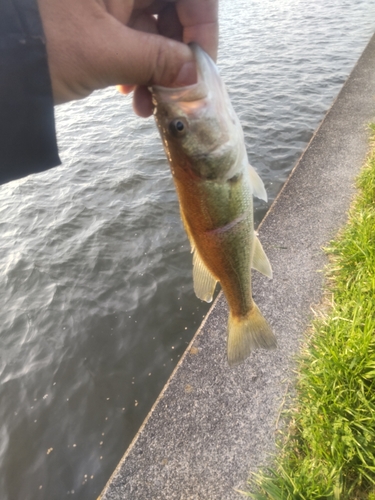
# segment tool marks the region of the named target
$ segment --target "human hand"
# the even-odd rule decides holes
[[[218,25],[217,20],[218,0],[37,0],[45,32],[49,66],[55,103],[62,103],[88,96],[92,91],[112,85],[118,85],[121,92],[128,93],[134,90],[133,104],[136,112],[141,116],[149,116],[152,112],[151,96],[147,88],[153,84],[176,87],[191,84],[196,81],[196,71],[192,52],[186,44],[195,41],[216,60],[218,37]]]

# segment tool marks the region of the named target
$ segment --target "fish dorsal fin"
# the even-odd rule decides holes
[[[252,188],[253,188],[253,195],[262,200],[266,202],[268,200],[266,191],[263,182],[253,167],[249,164],[249,170]]]
[[[196,296],[200,299],[205,301],[209,303],[212,301],[215,288],[217,281],[212,275],[203,262],[196,248],[193,255],[193,275],[194,289]]]
[[[252,268],[255,269],[266,276],[272,279],[272,269],[269,261],[259,240],[257,236],[255,236],[254,241],[254,246],[252,262]]]

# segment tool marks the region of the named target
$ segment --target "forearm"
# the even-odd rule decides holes
[[[53,101],[43,29],[39,15],[36,0],[0,0],[0,183],[2,183],[44,170],[60,164],[57,148],[55,132]]]

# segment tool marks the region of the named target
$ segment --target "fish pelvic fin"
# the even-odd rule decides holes
[[[227,346],[228,362],[230,366],[234,366],[244,361],[250,355],[251,351],[257,348],[274,349],[277,347],[277,341],[269,325],[254,302],[253,307],[246,317],[239,317],[229,314],[228,327],[228,339]]]
[[[272,269],[269,261],[259,240],[257,236],[255,236],[254,241],[254,245],[252,261],[251,267],[271,279],[272,279]]]
[[[202,260],[195,245],[193,236],[192,236],[190,228],[182,208],[181,209],[181,216],[191,247],[191,251],[193,254],[193,275],[194,291],[197,297],[209,303],[212,301],[217,281],[212,275]]]
[[[262,180],[259,176],[258,174],[253,167],[249,164],[249,170],[252,187],[253,191],[253,195],[262,200],[266,202],[268,200],[266,191]]]
[[[196,248],[193,255],[193,275],[194,289],[196,296],[200,299],[205,301],[209,303],[212,302],[213,296],[215,289],[217,281],[212,275],[202,260]]]
[[[193,236],[192,236],[190,228],[183,211],[181,205],[180,206],[180,214],[183,224],[186,233],[191,247],[191,253],[193,253],[195,249],[195,246]]]

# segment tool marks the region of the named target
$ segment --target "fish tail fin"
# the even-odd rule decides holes
[[[276,348],[277,342],[275,337],[269,325],[254,302],[253,306],[249,313],[244,317],[239,317],[229,314],[228,329],[228,340],[227,349],[229,366],[233,366],[242,362],[249,356],[252,350],[257,348],[272,349]]]

